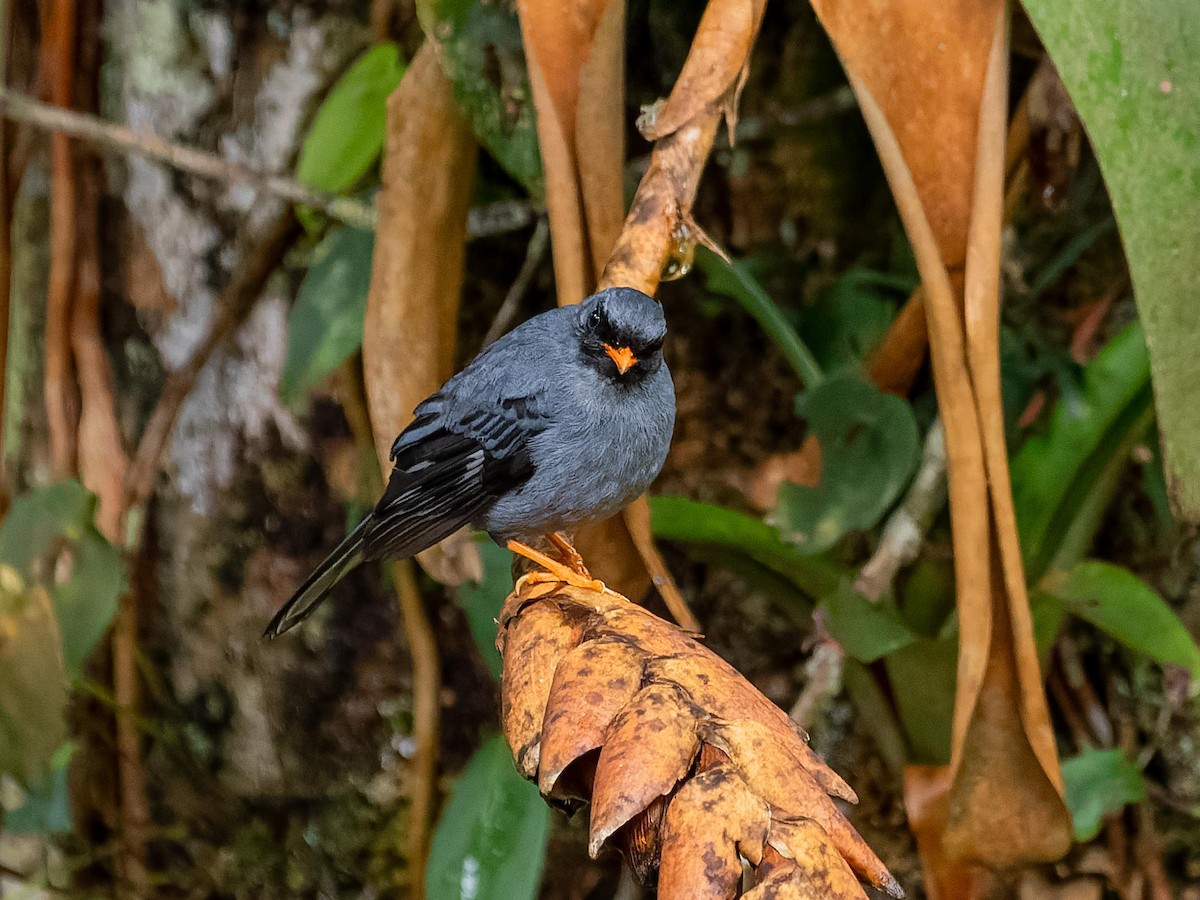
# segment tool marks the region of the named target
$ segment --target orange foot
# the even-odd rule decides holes
[[[530,560],[540,566],[544,571],[532,571],[523,576],[520,581],[534,584],[552,582],[568,584],[578,588],[602,593],[607,590],[603,582],[592,578],[584,567],[582,573],[548,556],[533,548],[514,540],[508,540],[505,546],[511,551]],[[572,552],[582,568],[582,561],[572,547]],[[558,547],[558,542],[551,540]]]

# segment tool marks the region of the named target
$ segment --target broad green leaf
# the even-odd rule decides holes
[[[502,737],[494,736],[477,751],[457,783],[432,839],[426,874],[428,900],[529,900],[536,895],[544,859],[550,814],[536,787],[522,779],[513,766],[511,754]]]
[[[484,540],[479,543],[480,554],[484,565],[484,577],[478,584],[466,583],[455,589],[455,599],[466,615],[471,634],[490,672],[499,682],[501,675],[501,658],[496,648],[496,618],[505,599],[512,589],[512,553],[500,547],[490,540]]]
[[[1132,324],[1111,341],[1084,369],[1082,393],[1071,402],[1059,401],[1044,432],[1027,440],[1013,458],[1011,469],[1015,508],[1023,552],[1031,581],[1035,581],[1052,565],[1070,565],[1086,552],[1134,443],[1142,438],[1149,424],[1151,401],[1149,361],[1139,326]]]
[[[310,187],[333,193],[340,193],[354,186],[375,164],[383,148],[386,128],[386,100],[401,80],[405,67],[396,44],[384,41],[369,48],[347,69],[320,105],[302,145],[296,171],[297,179]]]
[[[1200,5],[1193,0],[1160,0],[1148,4],[1125,0],[1024,0],[1024,4],[1071,96],[1088,133],[1104,175],[1125,248],[1136,297],[1150,352],[1166,463],[1176,504],[1190,519],[1200,518],[1200,407],[1197,403],[1195,265],[1200,256],[1200,95]]]
[[[934,639],[920,639],[888,655],[884,661],[900,717],[911,751],[911,761],[920,763],[943,764],[949,761],[957,660],[957,640],[951,637]]]
[[[51,757],[47,772],[35,778],[22,793],[20,805],[13,809],[6,809],[3,819],[4,831],[15,834],[67,833],[72,830],[68,786],[68,764],[75,748],[73,744],[68,742],[60,746]]]
[[[727,262],[704,247],[697,247],[696,252],[696,263],[706,276],[706,286],[709,291],[727,296],[737,301],[760,325],[776,345],[807,387],[814,388],[822,381],[823,375],[815,358],[781,310],[742,263]]]
[[[677,497],[650,497],[652,530],[658,538],[702,545],[721,546],[741,553],[783,577],[812,597],[824,596],[836,590],[840,581],[847,573],[829,560],[802,552],[792,543],[783,539],[776,529],[756,518],[734,510]]]
[[[903,490],[914,470],[920,455],[917,427],[910,406],[900,398],[882,393],[877,388],[849,375],[834,375],[799,397],[798,412],[807,418],[810,433],[818,440],[822,453],[821,483],[814,487],[784,484],[773,517],[783,534],[811,553],[828,549],[850,531],[872,527]]]
[[[26,785],[44,775],[56,750],[66,738],[67,685],[58,626],[49,596],[41,586],[26,586],[15,570],[5,566],[0,569],[0,773],[8,773]]]
[[[909,294],[916,284],[910,280],[860,267],[854,267],[848,270],[805,311],[800,328],[800,335],[812,352],[817,362],[826,373],[857,369],[883,338],[895,316],[898,296]]]
[[[0,524],[0,563],[11,566],[27,578],[33,577],[38,564],[42,562],[58,540],[78,541],[85,532],[87,524],[93,520],[95,498],[82,484],[74,480],[65,480],[31,490],[15,499],[7,515]]]
[[[71,576],[51,587],[51,594],[60,627],[66,671],[72,682],[82,677],[83,664],[106,632],[117,612],[120,597],[125,588],[124,566],[120,551],[95,531],[90,529],[75,545],[71,563]]]
[[[917,637],[904,623],[891,601],[873,602],[855,591],[847,578],[822,604],[824,623],[832,637],[838,641],[849,655],[865,663],[869,663],[912,643]]]
[[[484,0],[418,0],[418,15],[427,38],[439,44],[441,65],[451,83],[455,99],[468,118],[476,136],[500,165],[536,199],[542,198],[543,177],[532,98],[519,23],[513,3]]]
[[[49,591],[61,635],[63,657],[67,676],[74,681],[81,676],[83,663],[105,632],[116,613],[120,596],[126,585],[121,553],[98,532],[94,525],[95,498],[78,481],[69,480],[34,489],[17,498],[0,528],[0,563],[13,567],[26,582],[39,582]]]
[[[1125,805],[1142,802],[1146,796],[1146,786],[1141,770],[1119,750],[1094,750],[1063,760],[1061,768],[1065,792],[1065,802],[1072,816],[1075,839],[1079,842],[1089,841],[1098,834],[1105,817],[1121,810]]]
[[[1200,678],[1200,648],[1161,596],[1127,569],[1109,562],[1089,561],[1080,564],[1064,575],[1054,574],[1044,579],[1040,587],[1063,603],[1067,611],[1089,622],[1119,641],[1161,663],[1183,666]]]
[[[280,394],[289,401],[305,394],[361,347],[375,236],[370,231],[349,227],[331,229],[316,247],[288,320],[288,350],[280,385]]]

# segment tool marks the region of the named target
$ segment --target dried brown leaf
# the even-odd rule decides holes
[[[772,816],[767,804],[750,790],[734,767],[719,765],[699,774],[684,785],[669,802],[663,824],[659,892],[662,897],[725,900],[734,896],[741,882],[742,870],[739,851],[748,857],[760,856]]]
[[[831,37],[846,69],[875,97],[908,163],[946,267],[953,271],[964,265],[972,196],[979,109],[989,51],[997,18],[1003,8],[1003,0],[980,0],[968,3],[929,3],[924,0],[871,0],[862,3],[843,0],[813,0],[813,7]]]
[[[555,671],[563,657],[578,643],[581,632],[580,622],[571,623],[561,609],[547,602],[530,609],[509,627],[502,626],[503,643],[500,648],[505,660],[502,678],[502,723],[516,762],[517,769],[528,779],[535,778],[540,762],[542,728]]]
[[[1001,0],[942,6],[910,0],[879,0],[865,5],[817,0],[813,3],[841,55],[882,160],[921,271],[939,407],[946,432],[960,630],[959,660],[951,761],[956,783],[951,797],[946,846],[950,853],[992,864],[1057,859],[1070,845],[1070,822],[1061,798],[1061,779],[1035,649],[1010,492],[999,388],[998,346],[1000,235],[1004,206],[1004,150],[1007,91],[1007,19]],[[951,276],[965,264],[963,290]],[[1021,824],[1038,820],[1037,830]]]
[[[623,127],[624,0],[578,0],[565,4],[552,0],[520,0],[518,7],[536,111],[539,143],[542,157],[559,305],[580,302],[591,290],[619,232],[623,213],[622,170],[624,150]]]
[[[456,107],[432,43],[421,47],[388,103],[388,128],[378,204],[379,219],[364,329],[363,352],[364,375],[377,452],[384,472],[390,471],[389,452],[396,435],[410,422],[413,409],[453,374],[457,319],[462,281],[466,227],[477,148],[469,128]],[[454,584],[482,577],[482,563],[473,542],[461,533],[417,556],[423,568],[439,581]]]
[[[638,692],[614,720],[606,735],[597,766],[592,801],[589,850],[594,857],[609,837],[657,798],[667,795],[687,773],[699,751],[700,744],[697,732],[697,714],[681,689],[674,684],[651,684]]]
[[[777,748],[778,757],[788,756],[825,792],[853,803],[858,801],[856,794],[832,769],[813,752],[786,714],[763,696],[726,662],[698,643],[694,652],[656,659],[648,668],[648,676],[656,680],[666,680],[683,685],[696,703],[713,718],[706,728],[706,740],[728,753],[735,745],[747,760],[753,759],[755,742]]]
[[[866,900],[866,895],[853,872],[844,859],[830,848],[827,835],[817,823],[809,819],[790,820],[776,820],[772,822],[768,844],[783,857],[790,861],[790,865],[775,865],[765,879],[744,896],[749,900],[855,900]]]
[[[923,766],[909,765],[904,768],[904,805],[910,828],[916,838],[929,900],[974,900],[989,895],[990,874],[980,866],[948,859],[943,840],[949,809],[949,794],[952,773],[948,766]]]
[[[758,866],[769,824],[782,821],[777,840],[787,848],[791,823],[809,818],[820,825],[822,853],[842,855],[853,870],[897,896],[901,893],[894,880],[830,800],[830,792],[853,799],[853,791],[813,753],[794,724],[729,665],[689,635],[611,591],[599,592],[523,580],[501,611],[499,644],[504,654],[504,728],[522,772],[548,793],[568,767],[581,776],[571,778],[571,788],[592,794],[591,850],[594,856],[606,841],[620,841],[636,872],[645,877],[661,855],[660,897],[731,897],[741,874],[739,855]],[[812,877],[824,885],[830,865],[819,858],[811,865]],[[580,644],[568,653],[563,648],[578,638]],[[539,734],[535,719],[544,711]]]
[[[810,818],[820,826],[827,838],[858,874],[877,884],[891,882],[887,868],[836,807],[828,795],[799,763],[779,733],[754,722],[734,722],[713,730],[706,730],[706,740],[712,735],[712,743],[728,753],[752,789],[769,798],[776,815],[788,818]]]
[[[584,642],[569,652],[557,665],[550,691],[553,702],[547,709],[542,727],[539,787],[544,794],[551,795],[559,777],[568,766],[582,755],[601,746],[612,720],[641,687],[644,654],[634,645],[622,639],[603,639]]]

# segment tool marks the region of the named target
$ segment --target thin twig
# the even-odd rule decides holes
[[[842,689],[845,658],[844,649],[836,641],[827,640],[819,642],[805,664],[806,683],[789,712],[789,716],[797,725],[806,730],[812,728],[818,717],[824,712],[830,701]]]
[[[187,362],[169,375],[139,443],[125,482],[126,505],[131,511],[139,508],[153,492],[161,458],[183,402],[213,352],[232,336],[248,316],[265,285],[301,232],[300,225],[291,206],[286,206],[276,220],[244,255],[243,261],[218,299],[219,311],[211,331]]]
[[[411,897],[424,897],[424,876],[436,790],[440,709],[439,698],[441,675],[436,638],[424,609],[415,578],[412,559],[393,563],[393,572],[405,636],[409,646],[413,669],[413,773],[408,782],[410,790],[408,837],[408,857],[410,864]]]
[[[363,228],[373,228],[376,220],[375,207],[364,202],[315,191],[293,180],[234,162],[218,155],[170,142],[156,135],[136,132],[126,126],[105,121],[97,117],[43,103],[10,91],[0,92],[0,115],[29,123],[58,135],[74,137],[126,153],[134,153],[166,164],[181,171],[230,184],[245,184],[296,203],[313,207],[341,222]]]
[[[373,230],[378,222],[374,205],[358,200],[316,191],[294,180],[237,163],[216,154],[170,142],[156,135],[136,132],[123,125],[108,122],[94,116],[43,103],[4,88],[0,93],[0,116],[31,124],[59,135],[79,138],[119,152],[137,154],[190,174],[231,184],[245,184],[294,203],[312,207],[345,224]],[[468,216],[468,237],[475,238],[505,233],[527,226],[538,214],[538,210],[525,200],[498,202],[472,209]]]
[[[924,536],[947,500],[946,471],[947,462],[944,431],[940,419],[934,422],[927,435],[919,469],[902,502],[889,519],[883,530],[879,543],[868,562],[862,567],[854,585],[856,591],[871,600],[877,600],[885,594],[900,569],[917,558]]]
[[[520,305],[532,282],[533,278],[544,258],[549,244],[549,225],[547,217],[540,217],[527,248],[526,256],[518,273],[494,318],[483,340],[483,346],[487,346],[509,330],[519,311]]]

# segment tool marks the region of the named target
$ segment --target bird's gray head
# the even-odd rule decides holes
[[[659,369],[663,364],[662,347],[666,332],[666,322],[661,304],[645,294],[632,288],[619,287],[604,290],[584,300],[578,307],[576,328],[583,360],[602,374],[624,384],[635,384]]]

